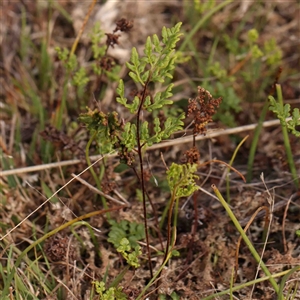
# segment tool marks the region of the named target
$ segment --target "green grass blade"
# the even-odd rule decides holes
[[[186,36],[184,40],[179,49],[179,51],[183,51],[189,42],[198,31],[214,14],[220,10],[225,7],[232,2],[234,1],[232,0],[225,0],[227,1],[222,1],[221,3],[217,5],[204,16],[201,18],[200,18],[198,22],[194,27]]]
[[[248,183],[251,182],[253,173],[253,166],[258,143],[259,142],[259,138],[263,127],[263,123],[265,119],[268,109],[269,105],[268,101],[266,101],[263,107],[263,109],[259,119],[258,124],[254,132],[254,134],[250,149],[247,167],[247,176],[246,178]]]
[[[295,164],[292,152],[289,138],[288,131],[286,126],[281,125],[284,143],[287,158],[292,177],[297,188],[299,187],[299,180]],[[281,86],[278,84],[276,84],[276,89],[278,100],[278,101],[282,107],[284,106],[282,93]]]
[[[264,263],[261,259],[259,255],[249,239],[232,211],[227,203],[215,185],[211,185],[216,195],[225,209],[233,223],[245,242],[251,253],[265,274],[270,277],[269,280],[275,291],[278,295],[279,288],[276,282],[273,278],[272,275]]]

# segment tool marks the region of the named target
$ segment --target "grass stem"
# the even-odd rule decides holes
[[[261,268],[266,275],[270,277],[269,280],[275,291],[278,295],[279,288],[276,282],[273,278],[272,275],[264,263],[261,259],[260,255],[259,255],[249,239],[238,221],[227,203],[215,185],[212,185],[212,189],[213,189],[216,195],[225,209],[236,228],[242,237],[247,246],[258,264],[260,264]]]

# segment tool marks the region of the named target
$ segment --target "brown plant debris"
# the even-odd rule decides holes
[[[63,150],[69,150],[76,155],[81,159],[85,158],[84,150],[80,147],[78,145],[73,139],[61,131],[50,125],[48,125],[45,129],[44,131],[40,132],[40,134],[44,139],[49,141],[57,148],[62,151]]]
[[[196,98],[189,99],[188,109],[187,116],[193,115],[194,120],[194,124],[193,133],[195,135],[201,134],[205,134],[207,130],[206,127],[207,124],[212,121],[212,116],[214,115],[222,100],[222,98],[220,97],[216,99],[213,98],[210,92],[203,88],[199,86],[198,89],[198,94]]]
[[[76,247],[72,244],[69,237],[63,235],[58,233],[47,240],[44,245],[44,250],[49,260],[53,262],[59,262],[74,261],[77,257]]]
[[[190,148],[192,149],[187,150],[184,154],[184,163],[188,163],[192,164],[194,163],[198,163],[200,158],[200,154],[199,150],[195,147]]]
[[[116,22],[116,26],[117,25],[114,31],[115,32],[119,30],[119,31],[126,32],[130,31],[133,27],[133,22],[131,19],[130,21],[124,18],[120,19],[120,20]]]

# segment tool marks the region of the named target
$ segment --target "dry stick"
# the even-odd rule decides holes
[[[209,172],[204,175],[206,175],[205,179],[201,182],[201,187],[205,185],[205,184],[208,180],[210,177],[213,170],[211,163],[209,166]],[[213,159],[212,156],[213,158],[212,153],[212,142],[210,139],[208,143],[209,155],[210,161]],[[219,199],[216,196],[214,197],[217,199]]]
[[[200,167],[204,166],[205,165],[213,163],[211,162],[215,162],[217,163],[226,165],[227,167],[235,172],[242,178],[244,182],[246,182],[245,177],[237,170],[233,167],[226,163],[220,160],[213,159],[211,160],[201,164]]]
[[[13,147],[15,139],[15,135],[16,129],[15,131],[17,119],[19,114],[15,113],[14,112],[11,124],[9,140],[9,144],[8,149],[9,153],[12,153],[13,151]]]
[[[153,294],[157,291],[158,291],[159,287],[159,283],[162,278],[162,276],[159,277],[151,284],[156,286],[155,287],[154,289],[153,289],[142,298],[145,299],[150,299],[150,297],[149,296]]]
[[[70,256],[69,258],[71,244],[72,240],[72,235],[69,239],[67,247],[66,258],[66,282],[70,282],[70,275],[69,260]],[[68,290],[69,290],[67,286],[66,288]],[[72,291],[71,294],[73,295]]]
[[[5,176],[14,175],[32,172],[42,171],[46,169],[55,168],[61,166],[75,165],[76,164],[83,163],[83,161],[78,159],[74,159],[76,160],[71,160],[53,163],[46,164],[35,166],[20,168],[9,170],[7,170],[0,172],[0,176],[4,177]],[[206,134],[206,136],[196,136],[196,141],[208,139],[224,135],[234,134],[255,129],[258,124],[252,124],[218,131],[211,132]],[[149,151],[181,144],[191,142],[190,136],[186,136],[184,137],[175,139],[167,141],[157,144],[153,145],[146,150]],[[276,119],[276,120],[267,121],[263,123],[263,127],[269,127],[279,125],[280,121]],[[91,161],[94,161],[102,157],[102,155],[90,156]],[[117,154],[112,154],[105,156],[109,158],[118,156]],[[292,120],[291,118],[287,118],[286,121]]]
[[[201,192],[198,191],[194,192],[192,197],[193,199],[194,217],[193,224],[191,230],[191,234],[194,242],[195,237],[197,229],[198,221],[198,213],[197,198],[200,193]],[[196,144],[195,135],[193,135],[193,147],[196,148]],[[190,252],[192,248],[193,247],[190,247]]]
[[[9,288],[10,300],[14,300],[13,292],[13,288],[11,287]]]
[[[69,184],[74,180],[77,178],[75,177],[74,177],[71,179],[64,185],[59,189],[51,196],[46,200],[38,207],[28,215],[20,222],[14,227],[5,234],[4,236],[0,237],[0,241],[1,241],[12,232],[28,219],[31,216],[36,212],[48,202],[56,195],[62,190]],[[92,164],[85,169],[77,175],[77,177],[81,176],[81,175],[94,165],[104,158],[104,156],[103,156],[97,160]]]
[[[262,173],[260,177],[265,187],[267,194],[268,194],[267,199],[268,202],[270,206],[269,213],[269,215],[266,215],[265,219],[268,220],[268,227],[264,243],[260,258],[260,261],[257,267],[256,276],[255,274],[255,279],[257,279],[260,268],[262,263],[262,259],[264,255],[268,239],[271,228],[273,218],[274,206],[274,198],[271,194],[265,182],[264,178],[264,174]],[[254,292],[255,287],[255,283],[252,287],[252,289],[250,295],[250,299],[252,299],[252,296]]]
[[[287,200],[283,200],[279,202],[278,202],[274,205],[274,209],[273,213],[281,210],[286,206]],[[241,226],[245,226],[249,221],[251,218],[252,217],[247,217],[239,221],[241,225]],[[263,210],[258,213],[256,217],[258,218],[256,219],[258,219],[262,218],[265,214],[265,211]],[[279,198],[278,195],[277,197]]]
[[[220,199],[219,201],[218,197],[204,189],[200,186],[198,186],[199,190],[211,197],[216,200],[220,203]]]
[[[86,15],[82,25],[73,44],[70,53],[70,57],[74,54],[80,39],[83,33],[85,27],[95,5],[97,1],[98,0],[93,0]]]
[[[68,284],[66,284],[61,280],[56,277],[57,278],[55,278],[58,283],[59,283],[71,294],[72,298],[72,299],[79,300],[70,289],[67,285]]]
[[[257,216],[259,212],[263,210],[266,211],[266,217],[265,217],[267,220],[268,216],[269,209],[267,206],[263,206],[263,207],[258,208],[255,212],[251,217],[247,225],[245,226],[244,231],[246,233],[248,229],[254,220],[256,216]],[[235,266],[234,283],[236,280],[238,268],[238,258],[240,246],[242,240],[242,236],[240,236],[237,243],[235,257]],[[267,223],[266,221],[265,223]]]
[[[199,194],[200,196],[200,192],[199,190],[195,192],[194,192],[192,196],[193,202],[194,214],[194,218],[193,223],[191,229],[191,234],[193,239],[192,241],[194,244],[194,240],[196,235],[198,224],[198,205],[197,201]],[[190,249],[192,252],[192,247]]]
[[[123,196],[123,195],[116,190],[113,190],[113,193],[118,196],[122,201],[123,199],[123,202],[127,204],[129,207],[130,205],[130,204]]]
[[[288,250],[287,245],[285,233],[285,223],[287,215],[287,212],[290,204],[294,195],[298,195],[296,194],[298,193],[291,195],[286,205],[284,212],[282,223],[282,235],[283,239],[284,253],[286,254]]]
[[[130,205],[127,200],[123,198],[123,199],[125,203],[114,198],[104,193],[93,186],[91,185],[83,179],[72,173],[71,176],[73,177],[94,192],[104,197],[109,200],[118,204],[130,206]]]
[[[62,168],[60,166],[59,170],[59,174],[60,172],[61,177],[63,180],[63,182],[66,182],[65,176]],[[70,190],[66,187],[66,192],[71,200],[72,197],[72,194]],[[49,180],[49,182],[53,182],[52,181],[51,177],[48,171],[47,171],[46,175],[47,173]],[[57,160],[59,160],[59,156],[57,152],[56,154]],[[53,185],[54,186],[55,186],[54,182]]]
[[[3,153],[4,153],[9,156],[9,151],[7,149],[6,143],[3,141],[5,141],[5,137],[3,135],[1,131],[0,140],[0,148],[2,149]]]
[[[227,129],[218,131],[214,131],[210,133],[207,133],[206,136],[202,136],[198,135],[195,139],[196,141],[208,139],[224,135],[234,134],[247,131],[249,130],[253,130],[258,126],[257,122],[256,124],[245,125],[243,126],[232,128]],[[148,150],[154,150],[166,147],[168,147],[176,145],[182,145],[180,144],[191,142],[191,137],[189,136],[185,136],[187,137],[179,138],[175,139],[154,145],[148,148]],[[273,120],[267,121],[263,123],[263,127],[269,127],[277,125],[281,124],[280,123],[280,121],[276,119],[277,120]],[[286,121],[292,120],[291,119],[291,118],[287,118]]]

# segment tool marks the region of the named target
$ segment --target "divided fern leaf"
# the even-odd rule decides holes
[[[277,102],[274,97],[270,96],[269,97],[270,104],[269,108],[272,112],[276,114],[277,118],[279,119],[282,126],[286,126],[289,131],[297,137],[300,137],[300,133],[296,128],[296,126],[300,126],[300,116],[299,109],[297,108],[293,109],[292,114],[292,116],[290,112],[291,108],[290,104],[281,105],[281,103]],[[286,119],[288,118],[291,117],[292,119],[287,121]]]

